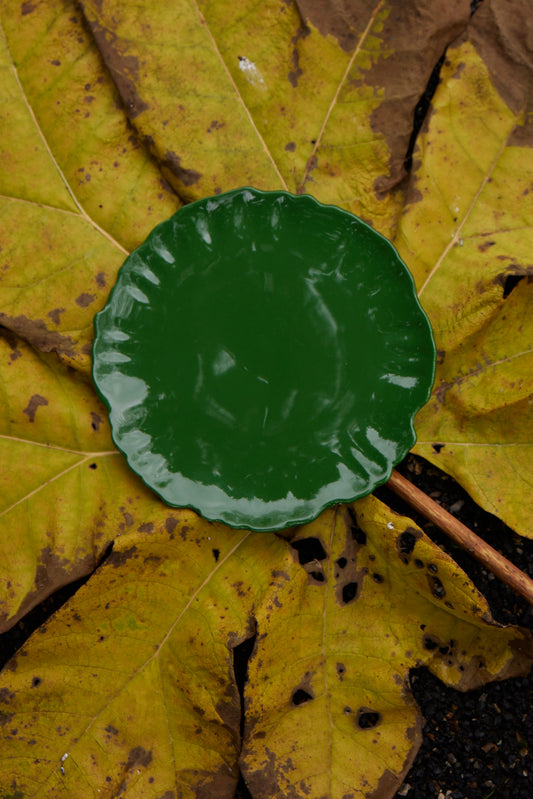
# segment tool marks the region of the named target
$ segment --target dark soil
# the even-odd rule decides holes
[[[463,693],[446,687],[425,668],[412,671],[410,676],[413,693],[425,719],[424,740],[414,764],[397,796],[414,799],[533,799],[533,672],[527,677],[488,684],[479,690]],[[397,469],[526,573],[533,577],[533,541],[520,538],[495,517],[481,510],[451,478],[421,459],[410,457]],[[533,608],[463,551],[455,546],[431,524],[427,523],[388,490],[383,488],[376,493],[394,509],[409,516],[462,567],[488,601],[494,618],[502,624],[517,624],[533,631]]]

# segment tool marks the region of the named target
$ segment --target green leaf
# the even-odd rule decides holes
[[[492,679],[524,673],[532,663],[531,643],[526,633],[493,624],[486,603],[455,563],[411,523],[370,497],[352,505],[329,510],[313,523],[300,528],[290,543],[277,536],[236,531],[202,520],[192,512],[164,509],[166,517],[154,516],[150,531],[126,533],[117,540],[112,555],[75,597],[29,640],[0,676],[1,762],[0,791],[15,790],[37,797],[89,797],[99,793],[154,797],[233,796],[240,765],[254,797],[323,796],[339,799],[350,791],[361,796],[386,785],[388,797],[399,785],[421,741],[421,717],[408,688],[408,668],[424,664],[451,685],[466,689]],[[249,667],[242,752],[240,742],[240,700],[233,671],[233,648],[257,630],[257,642]],[[383,613],[384,604],[392,595],[396,601]],[[311,539],[315,557],[305,557]]]
[[[426,131],[419,138],[408,200],[395,243],[412,270],[419,287],[419,297],[432,322],[439,354],[433,400],[416,416],[418,443],[413,450],[452,474],[481,506],[500,517],[522,535],[531,536],[531,462],[533,455],[533,418],[530,411],[533,357],[533,326],[530,312],[533,238],[533,206],[529,198],[533,182],[531,103],[531,68],[527,64],[521,32],[529,22],[528,3],[513,4],[512,20],[489,0],[476,12],[468,35],[448,50]],[[508,278],[524,278],[507,296]]]

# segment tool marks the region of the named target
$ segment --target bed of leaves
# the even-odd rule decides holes
[[[409,668],[425,665],[447,684],[463,690],[530,670],[532,638],[523,630],[494,624],[486,602],[458,565],[407,516],[400,516],[375,497],[326,511],[316,522],[281,536],[234,531],[162,505],[129,470],[111,442],[106,413],[90,382],[93,314],[102,307],[124,257],[157,223],[191,200],[243,185],[307,193],[357,213],[393,241],[412,272],[435,332],[440,361],[432,399],[417,417],[417,453],[452,475],[477,502],[523,536],[531,536],[531,446],[532,300],[533,73],[527,0],[484,0],[472,18],[466,0],[360,0],[342,5],[304,0],[230,4],[207,0],[141,1],[133,7],[115,0],[4,0],[0,13],[0,159],[0,379],[3,407],[0,423],[0,564],[2,629],[7,630],[58,587],[92,574],[78,593],[17,652],[0,675],[0,797],[233,797],[241,774],[252,797],[391,797],[402,783],[421,741],[421,716],[409,687]],[[255,633],[242,714],[232,651]],[[422,129],[413,137],[413,115],[437,62],[445,51],[439,81]]]

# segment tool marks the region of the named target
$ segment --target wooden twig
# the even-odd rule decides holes
[[[480,562],[496,576],[533,605],[533,580],[438,504],[396,471],[393,472],[386,486],[438,527],[455,542]]]

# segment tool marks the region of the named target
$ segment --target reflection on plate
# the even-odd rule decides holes
[[[410,274],[389,242],[353,215],[305,196],[243,188],[189,204],[156,228],[123,265],[105,308],[97,316],[93,374],[96,386],[109,407],[113,438],[135,472],[170,505],[193,507],[208,519],[260,531],[275,530],[314,519],[329,504],[357,499],[388,479],[393,466],[414,444],[413,415],[428,399],[434,376],[435,349],[429,323],[418,302]]]

